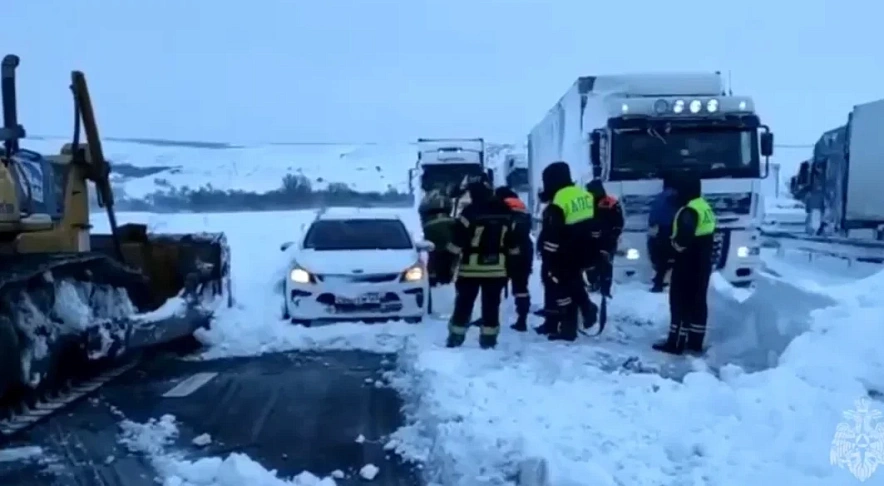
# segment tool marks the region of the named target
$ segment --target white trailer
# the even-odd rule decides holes
[[[449,196],[468,177],[486,173],[493,182],[493,171],[485,168],[485,143],[483,138],[469,139],[430,139],[422,138],[417,141],[418,154],[415,167],[409,170],[409,188],[415,203],[415,207],[419,208],[426,195],[432,192],[437,192]],[[458,214],[468,200],[462,197],[456,202],[454,214]]]
[[[844,176],[844,196],[842,221],[837,225],[847,237],[850,229],[873,229],[877,231],[880,239],[884,225],[884,191],[881,186],[884,182],[884,170],[882,166],[884,155],[884,99],[872,102],[856,105],[851,114],[847,125],[849,145]]]
[[[615,273],[618,280],[647,277],[652,271],[647,254],[648,218],[653,198],[662,191],[662,178],[666,173],[695,175],[701,178],[704,196],[713,206],[718,217],[717,246],[715,268],[735,285],[748,285],[755,279],[759,266],[759,220],[762,212],[761,181],[768,173],[767,158],[773,152],[773,136],[756,115],[751,98],[726,94],[719,73],[670,73],[588,76],[579,78],[528,135],[528,157],[531,207],[538,208],[537,194],[542,185],[541,172],[554,160],[568,163],[576,182],[584,184],[596,177],[604,181],[606,190],[620,199],[625,215],[625,226],[615,261]]]

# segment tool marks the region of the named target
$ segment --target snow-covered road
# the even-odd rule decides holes
[[[551,485],[704,485],[727,486],[801,484],[805,486],[854,484],[863,471],[847,461],[833,465],[846,449],[831,449],[836,427],[861,398],[873,397],[871,406],[884,390],[884,329],[880,324],[884,311],[884,273],[860,280],[844,271],[833,278],[834,267],[766,255],[767,263],[780,277],[765,277],[750,297],[719,285],[713,293],[709,360],[676,360],[646,352],[650,342],[664,332],[668,317],[665,296],[647,293],[643,284],[617,286],[611,305],[609,330],[600,339],[584,338],[573,344],[554,343],[505,330],[497,350],[481,351],[472,335],[463,349],[444,349],[445,323],[431,320],[419,326],[396,324],[368,326],[346,324],[306,329],[280,321],[278,295],[272,291],[286,264],[277,247],[297,234],[312,215],[307,212],[172,215],[120,214],[121,221],[147,222],[157,231],[225,231],[230,242],[237,304],[199,337],[208,345],[205,359],[295,350],[356,349],[399,353],[398,371],[389,379],[407,401],[408,424],[386,439],[389,448],[423,464],[428,477],[439,484],[472,486],[509,484],[526,458],[543,458],[548,462]],[[268,486],[334,484],[330,471],[314,471],[296,478],[280,479],[243,454],[191,463],[175,455],[174,419],[159,417],[147,426],[126,422],[124,437],[133,448],[153,456],[167,485]],[[866,484],[884,484],[883,475],[871,477]],[[646,371],[661,368],[676,380]],[[871,434],[873,445],[884,436]]]

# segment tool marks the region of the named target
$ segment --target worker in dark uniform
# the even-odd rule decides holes
[[[456,294],[453,312],[449,324],[449,334],[446,345],[450,347],[457,347],[463,344],[470,322],[476,298],[481,294],[481,322],[480,345],[484,350],[496,346],[499,332],[499,309],[503,290],[507,282],[507,259],[520,256],[519,242],[523,239],[507,205],[494,197],[490,183],[485,176],[470,180],[467,186],[471,202],[463,209],[455,227],[452,242],[448,247],[449,251],[458,256],[459,262],[455,284]]]
[[[657,293],[663,292],[665,288],[665,278],[671,267],[672,250],[670,237],[675,214],[678,208],[676,198],[676,192],[672,183],[674,178],[670,175],[663,177],[663,191],[656,196],[651,204],[651,209],[649,214],[647,247],[649,257],[655,272],[651,291]]]
[[[450,284],[453,279],[455,260],[453,256],[447,249],[449,243],[451,243],[456,222],[450,215],[452,211],[452,200],[440,192],[432,192],[421,202],[420,209],[424,238],[434,244],[434,249],[428,253],[428,278],[431,287]]]
[[[686,350],[702,354],[708,316],[707,293],[712,270],[712,261],[716,218],[712,208],[701,195],[701,182],[699,178],[687,178],[677,182],[677,197],[680,207],[674,218],[671,242],[675,255],[672,271],[669,296],[671,319],[669,334],[666,340],[653,345],[654,349],[673,354],[681,354]]]
[[[597,239],[600,259],[587,276],[591,287],[595,291],[603,291],[609,298],[613,275],[613,259],[616,253],[619,240],[624,224],[624,216],[621,205],[616,197],[607,193],[601,180],[596,179],[587,184],[587,190],[593,194],[596,205],[595,219],[596,231],[593,236]]]
[[[593,238],[595,207],[593,195],[582,187],[575,185],[572,180],[569,166],[564,162],[553,162],[542,172],[543,190],[551,199],[544,212],[540,242],[542,262],[546,276],[546,284],[550,286],[555,302],[554,316],[546,323],[549,340],[575,340],[577,336],[577,301],[585,291],[583,273],[597,258],[597,249]]]
[[[528,284],[533,268],[534,247],[530,237],[531,217],[525,204],[511,188],[504,186],[495,189],[495,197],[502,201],[509,207],[514,222],[518,226],[519,234],[523,239],[520,245],[520,254],[508,259],[507,273],[512,290],[517,318],[511,328],[520,332],[527,332],[527,319],[531,304]]]

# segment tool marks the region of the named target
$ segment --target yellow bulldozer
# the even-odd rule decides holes
[[[188,337],[210,323],[215,308],[232,305],[229,249],[224,234],[150,234],[144,224],[117,225],[110,176],[111,166],[104,156],[85,76],[77,70],[70,73],[75,117],[72,140],[55,155],[44,155],[20,147],[27,134],[19,122],[16,92],[16,73],[20,60],[13,54],[2,59],[2,92],[3,126],[0,130],[0,242],[0,435],[16,431],[9,424],[8,407],[24,400],[39,400],[40,390],[51,390],[86,369],[99,369],[96,363],[116,362],[133,352]],[[106,210],[111,234],[91,234],[89,190],[94,187],[99,205]]]

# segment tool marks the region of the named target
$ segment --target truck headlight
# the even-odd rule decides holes
[[[707,103],[706,108],[709,113],[713,113],[717,112],[719,107],[719,103],[717,99],[710,99]]]
[[[402,277],[402,281],[407,282],[415,282],[420,281],[424,278],[425,274],[424,270],[422,266],[418,264],[416,264],[403,272]]]
[[[627,260],[638,260],[640,257],[640,253],[637,249],[633,248],[627,249],[627,250],[625,255]]]
[[[742,246],[738,247],[736,253],[738,258],[745,258],[751,256],[756,256],[760,254],[760,249],[757,247],[750,247]]]
[[[311,283],[312,277],[310,273],[303,269],[299,268],[294,268],[296,269],[291,270],[289,277],[292,282],[300,284],[306,284]]]
[[[694,100],[690,102],[689,108],[691,113],[694,114],[699,113],[702,107],[702,104],[700,100]]]
[[[684,112],[685,104],[684,100],[676,100],[674,104],[673,105],[673,112],[677,114]]]

